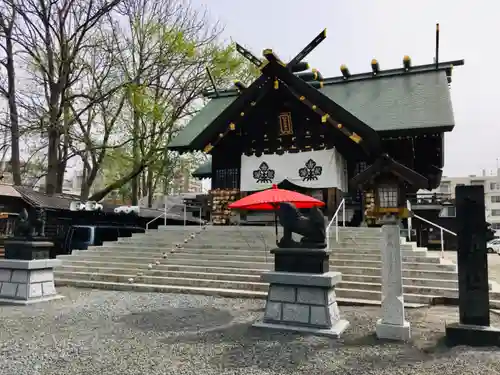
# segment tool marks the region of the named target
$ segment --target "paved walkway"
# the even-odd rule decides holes
[[[5,375],[74,375],[78,374],[105,375],[173,374],[180,375],[224,375],[237,374],[254,375],[295,374],[320,375],[343,374],[369,375],[410,374],[414,375],[489,374],[500,374],[500,351],[493,349],[447,348],[443,343],[445,321],[457,321],[457,307],[435,307],[407,310],[408,318],[412,324],[413,340],[408,344],[377,341],[373,334],[375,323],[381,309],[376,307],[342,307],[341,312],[352,323],[342,340],[336,341],[328,339],[252,328],[251,323],[262,315],[263,301],[230,299],[177,294],[152,294],[59,288],[66,298],[60,301],[24,307],[0,306],[0,374]],[[492,316],[493,324],[500,324],[500,318]]]

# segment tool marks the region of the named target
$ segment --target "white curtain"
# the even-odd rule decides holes
[[[334,148],[329,150],[311,151],[306,152],[263,155],[259,157],[242,155],[241,160],[241,179],[240,189],[243,191],[252,191],[265,189],[286,180],[298,186],[315,189],[328,188],[338,188],[344,191],[347,187],[347,178],[345,160]]]

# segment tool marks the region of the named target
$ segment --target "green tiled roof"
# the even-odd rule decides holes
[[[184,147],[189,146],[194,139],[214,120],[218,117],[218,115],[235,99],[234,95],[229,97],[223,97],[210,100],[191,120],[170,143],[168,146],[169,148]]]
[[[377,131],[386,131],[421,128],[446,127],[454,126],[454,119],[451,102],[450,92],[446,75],[444,71],[431,71],[423,73],[412,74],[337,84],[325,86],[321,90],[324,94],[370,126]]]
[[[446,70],[431,70],[423,72],[403,74],[337,83],[326,84],[320,91],[377,131],[395,131],[409,129],[419,129],[440,127],[449,130],[454,126],[454,119]],[[200,133],[234,100],[236,96],[226,96],[213,99],[195,116],[169,145],[168,148],[188,148]]]
[[[211,177],[212,169],[212,164],[211,160],[208,160],[208,161],[198,167],[192,174],[193,177],[198,178],[209,178]]]

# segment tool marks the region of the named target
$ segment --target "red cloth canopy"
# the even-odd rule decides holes
[[[312,197],[292,191],[277,188],[274,184],[271,189],[264,190],[250,195],[230,204],[228,207],[231,209],[262,210],[275,210],[279,207],[279,203],[287,202],[292,203],[298,208],[309,208],[317,206],[324,206],[325,203]]]

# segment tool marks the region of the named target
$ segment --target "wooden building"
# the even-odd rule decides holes
[[[310,70],[304,58],[325,36],[324,31],[286,65],[271,51],[266,49],[262,61],[237,45],[238,50],[257,65],[262,73],[248,88],[237,82],[234,89],[222,91],[214,88],[204,94],[210,100],[169,145],[169,149],[181,152],[203,151],[212,155],[211,161],[200,167],[193,175],[201,178],[208,177],[212,179],[212,195],[221,205],[217,214],[213,214],[213,223],[228,224],[227,203],[248,193],[268,188],[276,184],[306,192],[325,201],[327,216],[332,216],[342,197],[349,197],[351,208],[358,209],[362,201],[361,192],[349,187],[349,180],[364,170],[383,154],[387,154],[393,159],[428,179],[428,190],[439,186],[444,164],[444,134],[455,127],[449,87],[454,66],[463,65],[463,60],[412,66],[410,57],[404,56],[401,68],[382,70],[376,60],[371,61],[371,71],[352,75],[344,64],[340,76],[325,79],[317,70]],[[411,194],[417,191],[408,185],[407,190]]]
[[[164,212],[163,210],[141,208],[139,216],[135,215],[115,214],[114,209],[118,206],[103,202],[103,211],[70,211],[70,204],[79,198],[72,195],[66,194],[56,194],[50,195],[25,187],[20,186],[0,185],[0,212],[11,213],[19,213],[23,208],[30,212],[41,209],[45,211],[46,219],[46,234],[53,239],[64,235],[70,225],[103,225],[132,226],[145,227],[147,223],[156,218],[158,219],[150,224],[149,228],[156,228],[164,223],[163,217],[157,218]],[[174,213],[167,213],[168,225],[184,225],[184,220],[182,215]],[[193,225],[198,224],[198,221],[189,219],[186,224]]]

